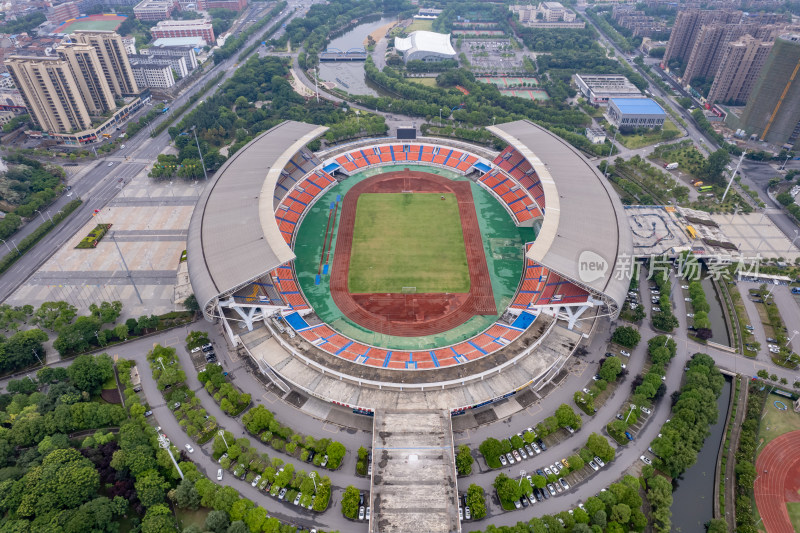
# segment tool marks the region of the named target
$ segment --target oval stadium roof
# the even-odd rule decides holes
[[[618,274],[618,269],[629,268],[633,255],[632,238],[621,201],[606,180],[593,165],[566,141],[547,130],[527,120],[522,120],[486,128],[511,145],[525,157],[539,176],[545,194],[546,211],[541,228],[527,256],[576,283],[602,295],[615,311],[623,305],[629,284],[629,278]]]
[[[326,127],[290,121],[286,121],[263,133],[235,153],[216,173],[211,183],[205,189],[192,215],[187,244],[187,259],[190,281],[201,309],[206,309],[216,298],[234,291],[282,264],[294,259],[295,255],[280,233],[274,214],[273,199],[275,188],[281,171],[295,153],[326,131]]]
[[[443,34],[426,31],[414,31],[406,38],[395,38],[395,48],[398,52],[402,52],[406,61],[410,60],[419,59],[433,55],[439,56],[442,58],[456,58],[456,52],[452,46],[450,40],[450,34]]]

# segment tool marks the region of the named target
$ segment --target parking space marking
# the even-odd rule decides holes
[[[339,426],[337,426],[327,422],[323,424],[322,429],[324,431],[336,434],[337,433],[339,432]]]
[[[279,399],[275,394],[270,392],[267,392],[262,395],[262,397],[267,403],[272,404],[279,400]]]
[[[454,442],[468,442],[470,438],[471,433],[472,432],[468,429],[461,432],[460,431],[461,436],[457,438],[454,437]]]
[[[537,414],[541,412],[542,408],[540,404],[536,402],[527,407],[525,410],[528,414],[532,416]]]

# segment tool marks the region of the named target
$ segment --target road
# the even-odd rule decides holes
[[[91,219],[95,209],[100,210],[119,193],[123,185],[153,162],[156,158],[169,144],[171,140],[166,129],[155,137],[148,137],[146,128],[125,143],[126,147],[106,157],[100,159],[73,184],[71,197],[63,196],[48,209],[52,215],[77,196],[85,202],[60,224],[26,253],[6,272],[0,275],[0,302],[4,301],[49,259],[53,253]],[[233,76],[239,55],[235,53],[232,57],[210,69],[198,78],[169,105],[173,110],[183,105],[211,79],[220,72],[225,72],[220,84]],[[243,49],[262,38],[264,32],[256,32],[243,47]],[[152,127],[173,116],[169,114],[155,118]],[[304,10],[296,9],[292,15],[292,19],[301,15]],[[291,9],[302,4],[294,0],[286,9]],[[185,112],[184,116],[198,105],[199,100]],[[37,227],[28,223],[27,234]],[[284,32],[282,27],[274,36],[278,37]],[[18,237],[14,236],[13,240],[18,243]]]

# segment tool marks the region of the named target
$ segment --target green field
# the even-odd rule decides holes
[[[405,32],[410,33],[416,31],[432,31],[433,20],[422,20],[414,20],[410,25],[405,28]]]
[[[663,127],[660,131],[651,131],[641,134],[622,134],[617,136],[617,140],[626,147],[630,149],[635,149],[639,148],[660,142],[668,141],[679,137],[681,134],[676,125],[669,119],[665,119]]]
[[[470,286],[465,247],[456,197],[452,194],[413,193],[361,194],[358,200],[348,278],[350,293],[401,293],[404,287],[415,287],[417,293],[468,292]]]
[[[784,397],[770,393],[765,404],[762,418],[759,430],[758,438],[759,446],[757,449],[758,453],[773,440],[779,436],[793,431],[800,430],[800,413],[796,413],[791,409],[791,401]],[[779,400],[790,406],[787,411],[781,411],[775,407],[774,401]]]

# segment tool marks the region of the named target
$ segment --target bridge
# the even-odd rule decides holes
[[[346,51],[331,47],[326,50],[327,51],[319,53],[319,61],[365,61],[367,56],[366,50],[362,47],[352,48]]]

